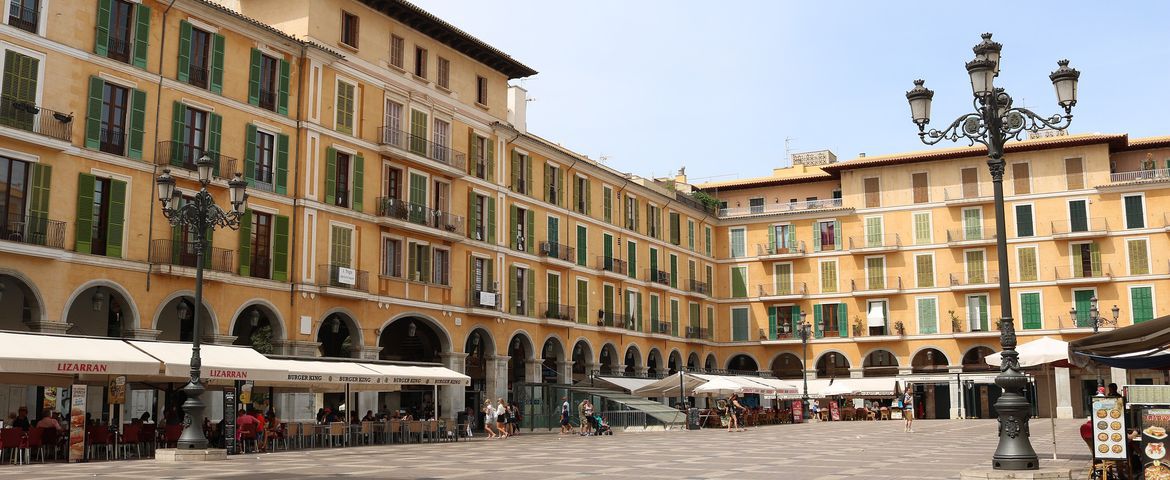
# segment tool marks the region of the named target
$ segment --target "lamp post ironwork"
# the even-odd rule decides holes
[[[806,422],[808,421],[809,407],[807,368],[807,356],[808,343],[810,332],[810,325],[807,321],[807,312],[801,311],[800,314],[801,322],[799,328],[799,333],[802,343],[802,362],[801,366],[802,370],[803,389],[802,394],[802,417]]]
[[[1003,362],[995,383],[1005,391],[995,404],[999,417],[999,443],[992,460],[993,468],[1001,470],[1030,470],[1039,468],[1038,458],[1030,443],[1028,423],[1031,406],[1022,393],[1029,380],[1021,373],[1016,348],[1017,343],[1012,315],[1007,253],[1003,187],[1005,164],[1003,156],[1005,142],[1014,139],[1019,140],[1025,131],[1037,131],[1042,128],[1057,130],[1067,129],[1072,119],[1071,108],[1077,104],[1077,85],[1080,72],[1069,67],[1067,59],[1058,61],[1058,69],[1049,76],[1055,88],[1059,105],[1066,113],[1044,117],[1024,107],[1014,107],[1012,97],[1002,89],[994,86],[994,79],[999,74],[1002,45],[993,41],[991,33],[984,33],[982,41],[973,48],[976,58],[966,64],[972,87],[974,112],[961,115],[945,128],[927,130],[933,91],[925,88],[923,80],[915,80],[913,89],[905,93],[911,108],[913,121],[918,126],[921,142],[931,146],[944,140],[957,141],[962,139],[987,146],[988,164],[993,183],[996,228],[999,233],[996,237],[1001,308],[1000,335]]]
[[[1086,312],[1089,321],[1089,325],[1092,329],[1094,334],[1098,333],[1101,326],[1116,326],[1119,317],[1120,311],[1119,307],[1115,304],[1111,309],[1112,319],[1102,317],[1098,308],[1098,299],[1095,295],[1090,298],[1089,307]],[[1098,392],[1103,392],[1104,386],[1103,379],[1100,373],[1099,367],[1097,367],[1097,384]],[[1074,304],[1070,311],[1071,319],[1076,323],[1078,312]]]
[[[206,154],[196,161],[200,189],[191,202],[181,202],[181,195],[175,188],[175,180],[166,168],[156,181],[163,215],[172,226],[178,227],[187,233],[194,233],[196,257],[195,293],[192,324],[192,352],[189,382],[182,390],[187,397],[182,406],[184,413],[184,429],[176,444],[178,449],[206,449],[208,445],[200,420],[203,415],[204,406],[199,397],[205,390],[201,380],[201,359],[200,355],[201,331],[200,325],[202,305],[202,291],[205,251],[208,246],[207,232],[219,228],[237,229],[247,201],[246,189],[247,183],[238,173],[228,182],[231,210],[225,211],[217,205],[207,188],[212,176],[213,162]]]

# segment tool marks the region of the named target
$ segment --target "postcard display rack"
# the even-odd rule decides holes
[[[1127,405],[1137,423],[1136,427],[1140,433],[1139,450],[1141,478],[1152,480],[1170,480],[1170,459],[1166,458],[1170,443],[1170,385],[1126,385],[1126,394],[1129,400]]]

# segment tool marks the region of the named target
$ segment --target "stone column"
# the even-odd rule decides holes
[[[863,368],[857,367],[859,368],[849,368],[849,378],[863,378],[864,376],[863,372]]]
[[[558,377],[557,379],[558,383],[570,385],[572,384],[573,370],[574,362],[570,361],[557,361],[557,367]]]
[[[459,412],[462,412],[466,407],[465,387],[461,385],[446,385],[440,387],[439,392],[440,412],[444,419],[456,419]],[[460,373],[465,373],[466,359],[467,353],[449,352],[440,354],[444,367]]]
[[[950,395],[950,414],[949,418],[954,419],[960,419],[965,418],[966,405],[960,406],[962,395],[962,384],[959,375],[962,371],[962,366],[948,366],[948,373],[953,374],[948,380],[948,384]]]
[[[123,329],[122,334],[124,339],[143,340],[152,341],[156,340],[162,332],[160,330],[133,328],[126,329]]]
[[[72,327],[72,324],[64,322],[50,321],[46,321],[42,322],[33,322],[27,323],[30,330],[36,332],[55,334],[66,334],[68,330]]]
[[[811,380],[817,379],[817,372],[815,368],[813,368],[805,370],[805,374],[806,374],[808,379]]]
[[[485,383],[485,393],[494,404],[498,398],[506,397],[508,389],[508,366],[509,356],[502,355],[488,356],[485,363],[487,373]]]
[[[291,341],[288,341],[285,346],[287,354],[295,356],[315,357],[320,356],[320,343],[318,342],[302,341],[295,340]]]
[[[1055,377],[1056,413],[1056,417],[1060,419],[1070,419],[1074,417],[1072,404],[1070,368],[1057,367],[1055,370]]]
[[[225,345],[232,345],[237,337],[232,335],[225,335],[210,333],[206,333],[202,338],[204,343],[208,344]]]
[[[358,359],[375,360],[379,360],[379,354],[383,347],[373,346],[367,346],[363,345],[354,347],[351,352],[351,356]]]
[[[530,383],[541,383],[542,377],[542,360],[538,359],[525,360],[525,382]]]

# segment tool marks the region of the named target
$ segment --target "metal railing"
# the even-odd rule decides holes
[[[690,195],[675,191],[675,200],[691,208],[708,213],[713,213],[711,209]]]
[[[869,234],[858,236],[851,236],[848,240],[849,249],[869,249],[892,248],[901,247],[901,242],[899,234],[894,233],[892,234]]]
[[[643,427],[648,425],[646,412],[637,410],[615,410],[613,411],[602,411],[598,413],[606,422],[611,428]]]
[[[1104,217],[1096,217],[1084,219],[1056,220],[1050,222],[1052,235],[1098,234],[1103,234],[1109,231],[1108,219]]]
[[[14,1],[10,6],[8,24],[18,28],[36,34],[39,16],[39,8],[24,6]]]
[[[670,286],[671,282],[671,277],[669,272],[655,269],[648,269],[645,270],[646,274],[646,280],[666,286]]]
[[[171,239],[152,239],[150,261],[153,263],[197,268],[198,254],[194,244]],[[211,247],[205,253],[204,267],[211,270],[223,272],[232,272],[233,260],[233,250]]]
[[[627,265],[625,261],[617,258],[611,257],[599,256],[598,259],[597,268],[602,270],[625,275],[627,274]]]
[[[6,96],[0,96],[0,125],[18,129],[46,136],[65,141],[71,141],[73,116],[38,106],[33,103]]]
[[[797,282],[777,285],[775,284],[757,284],[758,295],[762,297],[767,296],[807,295],[807,282]]]
[[[258,100],[259,107],[272,111],[277,111],[277,92],[272,91],[265,88],[261,87],[259,91]]]
[[[223,155],[215,151],[211,151],[199,146],[190,145],[183,142],[167,141],[160,141],[157,145],[155,161],[157,165],[176,167],[192,171],[197,171],[196,161],[205,155],[213,161],[213,175],[218,178],[231,178],[236,172],[237,159]]]
[[[597,325],[600,326],[623,328],[634,330],[633,319],[624,314],[619,312],[607,311],[602,310],[597,321]]]
[[[688,291],[705,295],[710,296],[711,292],[711,288],[709,283],[700,281],[693,279],[688,279],[687,288],[688,286]]]
[[[965,228],[961,229],[950,229],[946,231],[946,239],[948,243],[964,242],[971,241],[994,241],[997,237],[995,229],[991,227],[981,227],[977,229],[973,228],[969,229]]]
[[[1110,265],[1106,264],[1092,266],[1088,268],[1082,265],[1073,266],[1063,265],[1053,267],[1054,277],[1057,280],[1086,279],[1104,279],[1114,277]]]
[[[131,54],[133,46],[130,40],[125,38],[120,38],[112,32],[107,43],[107,55],[109,58],[129,63],[131,59]]]
[[[796,245],[788,246],[761,244],[757,244],[757,256],[774,255],[792,255],[803,254],[807,252],[805,242],[803,241],[798,241]]]
[[[566,245],[560,244],[556,242],[542,241],[539,246],[541,255],[552,258],[554,258],[571,263],[575,262],[575,249]]]
[[[498,292],[490,290],[471,290],[469,294],[468,305],[473,308],[488,309],[498,311],[502,311],[502,300],[501,296]]]
[[[704,339],[711,340],[711,331],[706,328],[689,326],[685,330],[685,337],[689,339]]]
[[[990,275],[986,272],[978,271],[969,271],[965,272],[948,274],[949,280],[951,286],[964,286],[987,285],[997,285],[999,280],[998,275]]]
[[[368,272],[363,270],[349,269],[348,267],[326,264],[319,265],[318,275],[316,279],[318,286],[337,287],[364,291],[368,291]],[[349,276],[342,273],[348,273],[352,271],[352,283],[349,282]]]
[[[841,208],[843,205],[842,199],[836,197],[835,199],[811,200],[796,202],[765,204],[764,206],[723,208],[719,210],[718,217],[723,218],[751,215],[782,213],[835,208]]]
[[[461,235],[465,235],[465,218],[440,210],[390,197],[377,197],[377,215],[400,220],[415,224],[443,230]]]
[[[9,214],[4,224],[0,224],[0,240],[11,241],[57,248],[64,248],[65,222],[56,220],[51,220],[45,217]],[[1,216],[0,220],[4,220]]]
[[[975,202],[992,201],[993,197],[988,193],[982,191],[978,185],[965,185],[960,187],[944,189],[944,201],[970,201]]]
[[[271,279],[271,260],[267,257],[254,257],[250,259],[249,272],[250,277],[254,278]]]
[[[1110,178],[1111,183],[1142,181],[1170,181],[1170,168],[1162,168],[1160,169],[1153,169],[1123,172],[1111,173]]]
[[[657,333],[669,335],[672,335],[674,330],[673,323],[665,321],[657,320],[652,320],[650,324],[651,333]]]
[[[576,311],[575,307],[568,305],[553,303],[541,303],[539,306],[539,312],[544,318],[558,320],[568,321],[572,322],[575,321],[575,315]]]
[[[867,276],[862,277],[860,281],[856,280],[850,280],[851,286],[851,290],[855,292],[862,291],[895,290],[903,290],[902,279],[900,276]]]
[[[393,127],[384,126],[379,128],[379,143],[422,156],[431,160],[462,170],[466,169],[467,157],[465,153],[454,149],[449,146],[436,143],[427,139]]]

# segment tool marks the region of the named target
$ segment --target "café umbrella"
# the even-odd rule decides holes
[[[1047,371],[1054,365],[1064,367],[1071,366],[1068,362],[1068,342],[1062,341],[1046,336],[1018,346],[1016,350],[1019,354],[1018,359],[1021,367],[1028,367],[1044,365]],[[1055,409],[1055,398],[1054,387],[1050,385],[1050,397],[1052,411],[1050,415],[1053,434],[1053,460],[1057,459],[1056,454]],[[1000,366],[1002,362],[1002,352],[986,356],[985,359],[986,363],[993,366]]]

